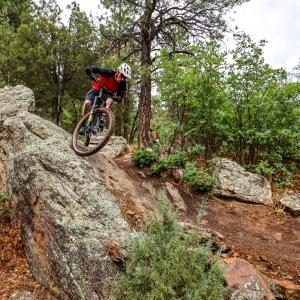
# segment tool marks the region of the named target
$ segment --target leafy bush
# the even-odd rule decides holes
[[[259,163],[255,168],[255,170],[257,173],[267,177],[269,177],[273,175],[275,170],[266,160],[263,160],[259,162]]]
[[[150,174],[154,176],[159,175],[164,171],[166,170],[164,165],[159,162],[160,163],[154,163],[150,168]]]
[[[223,299],[226,290],[224,286],[222,273],[218,262],[218,258],[212,256],[208,246],[199,245],[198,241],[193,235],[186,235],[179,238],[179,227],[175,215],[171,213],[169,208],[165,206],[161,206],[154,216],[146,221],[144,232],[139,233],[132,241],[131,246],[131,256],[126,265],[126,275],[119,276],[115,288],[115,294],[113,299],[132,300],[149,299],[199,299],[212,300]]]
[[[273,177],[274,180],[279,188],[287,188],[292,186],[292,182],[293,172],[295,171],[292,167],[288,165],[286,166],[280,163],[276,165],[276,172]]]
[[[183,179],[182,177],[183,182],[189,185],[193,190],[198,191],[208,191],[212,188],[217,185],[217,180],[206,170],[195,167],[195,163],[187,163],[187,164],[183,172]]]
[[[191,157],[195,157],[195,156],[203,154],[205,149],[205,146],[204,146],[200,144],[197,144],[192,146],[187,149],[187,154]]]
[[[135,165],[139,167],[150,166],[157,161],[157,153],[151,149],[140,148],[131,154],[132,160],[134,161]]]
[[[259,164],[254,167],[254,171],[264,176],[268,177],[272,177],[273,180],[279,188],[284,188],[291,187],[293,174],[296,172],[297,168],[296,164],[292,162],[286,163],[282,162],[280,157],[273,156],[272,158],[271,156],[271,162],[270,162],[266,160],[260,161]]]
[[[2,192],[0,192],[0,203],[3,203],[9,200],[9,196],[6,194]]]
[[[151,166],[151,167],[150,171],[151,175],[158,175],[165,171],[166,170],[174,168],[183,168],[187,162],[187,158],[186,153],[184,150],[178,149],[175,154],[171,155],[168,156],[164,158],[157,163]]]
[[[6,206],[5,203],[6,202],[9,200],[9,196],[6,194],[2,192],[0,192],[0,218],[6,211],[7,213],[7,208],[4,206]]]
[[[161,162],[165,167],[166,169],[175,168],[180,167],[178,168],[184,167],[187,160],[186,152],[184,150],[178,149],[175,153],[174,155],[170,155],[162,160]]]

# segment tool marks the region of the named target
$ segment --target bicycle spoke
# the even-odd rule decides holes
[[[93,120],[90,124],[87,120],[87,123],[84,128],[84,131],[82,135],[78,134],[76,137],[76,146],[83,151],[87,152],[92,151],[100,145],[106,139],[109,128],[109,116],[104,113],[96,112],[93,117]]]

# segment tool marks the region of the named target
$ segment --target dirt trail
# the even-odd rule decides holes
[[[252,263],[258,269],[270,277],[290,280],[296,283],[300,284],[300,218],[294,218],[287,214],[280,214],[272,212],[270,208],[260,205],[247,204],[234,201],[214,199],[210,202],[208,208],[208,216],[203,220],[206,226],[223,234],[226,242],[234,250],[233,254],[243,258]]]
[[[287,213],[275,213],[272,208],[261,205],[250,204],[238,202],[228,198],[224,199],[219,199],[215,197],[211,197],[207,194],[191,195],[181,190],[181,194],[187,207],[187,212],[181,214],[180,221],[191,221],[197,224],[217,231],[223,235],[226,243],[232,249],[227,255],[230,257],[234,256],[243,258],[251,263],[263,273],[269,277],[273,278],[289,280],[297,284],[300,284],[300,217],[295,218]],[[148,172],[143,171],[133,166],[131,160],[120,158],[115,160],[121,169],[127,173],[131,180],[131,184],[137,188],[145,185],[147,181],[159,189],[162,182],[161,178],[148,177],[144,175]],[[206,210],[208,214],[199,221],[197,217],[204,201],[207,207]],[[147,196],[140,194],[140,197]],[[127,201],[124,197],[122,201]]]

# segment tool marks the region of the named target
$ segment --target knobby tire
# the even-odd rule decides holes
[[[98,113],[102,113],[106,114],[109,124],[106,135],[104,137],[101,142],[95,147],[90,150],[88,150],[82,147],[77,145],[77,136],[79,135],[79,131],[81,127],[89,117],[90,113],[85,114],[78,123],[73,133],[72,138],[72,148],[74,152],[80,156],[88,156],[94,154],[104,147],[110,138],[113,132],[115,125],[115,117],[112,111],[106,108],[97,108],[95,112]]]

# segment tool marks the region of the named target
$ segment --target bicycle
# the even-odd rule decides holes
[[[72,143],[71,147],[75,153],[81,156],[88,156],[94,154],[104,147],[110,138],[113,132],[115,125],[115,117],[112,111],[104,106],[107,104],[105,103],[104,94],[110,94],[113,99],[113,94],[101,84],[102,87],[100,91],[98,96],[96,96],[92,106],[91,110],[82,117],[76,126],[72,136]],[[90,76],[93,81],[99,83],[98,79],[96,78],[95,74],[91,74]],[[83,135],[80,134],[80,130],[83,125],[84,129]]]

